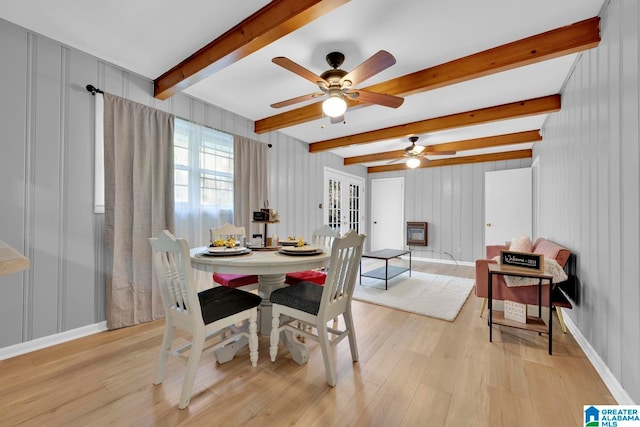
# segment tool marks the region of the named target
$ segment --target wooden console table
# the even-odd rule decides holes
[[[363,253],[361,257],[366,258],[380,259],[385,261],[385,266],[374,269],[365,273],[362,273],[362,262],[360,269],[360,286],[362,283],[362,277],[367,277],[379,279],[385,281],[385,290],[388,290],[388,280],[407,271],[409,272],[409,277],[411,277],[411,250],[382,249],[377,251]],[[409,267],[389,266],[389,259],[397,258],[405,254],[409,254]]]
[[[553,285],[553,276],[546,274],[533,271],[530,272],[521,270],[503,269],[500,264],[488,264],[488,299],[489,321],[489,341],[492,342],[492,327],[493,323],[499,324],[505,326],[534,331],[540,333],[548,333],[548,354],[552,355],[552,327],[553,301],[552,297]],[[494,275],[505,275],[521,277],[526,277],[538,279],[538,317],[527,316],[526,323],[519,322],[504,318],[504,313],[496,313],[495,318],[492,307],[492,288]],[[542,318],[542,288],[543,280],[548,280],[549,284],[549,315],[548,324],[547,326]]]
[[[28,269],[30,265],[29,259],[24,256],[19,252],[0,239],[0,275],[8,274]]]

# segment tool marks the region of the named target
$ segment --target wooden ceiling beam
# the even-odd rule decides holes
[[[349,165],[365,163],[397,159],[404,157],[405,153],[404,149],[398,150],[370,154],[351,157],[343,158],[343,165]]]
[[[534,142],[541,141],[542,137],[539,130],[531,130],[505,134],[497,135],[466,140],[430,145],[425,147],[425,151],[465,151],[493,147]]]
[[[496,153],[450,158],[451,159],[432,160],[428,162],[423,162],[418,168],[425,168],[447,166],[484,162],[510,160],[528,158],[532,157],[532,149],[526,149],[524,150],[511,151]],[[367,167],[367,173],[374,173],[405,170],[409,169],[405,164],[401,163],[399,164]]]
[[[535,142],[542,140],[539,130],[526,131],[458,141],[431,145],[426,146],[424,151],[434,153],[452,151],[462,151],[509,145],[524,143]],[[405,150],[396,150],[392,151],[344,158],[342,164],[347,165],[366,163],[387,160],[391,160],[401,158],[405,156]]]
[[[415,135],[467,126],[493,122],[501,120],[525,117],[534,115],[550,113],[559,111],[561,106],[560,94],[543,97],[475,110],[389,127],[333,139],[316,142],[309,144],[309,152],[317,152],[355,145],[397,138],[404,138],[411,135]]]
[[[154,80],[154,97],[164,100],[264,47],[282,37],[298,29],[344,4],[351,0],[273,0],[262,8]]]
[[[406,96],[478,78],[586,50],[597,46],[600,42],[599,17],[589,19],[506,44],[445,63],[370,86],[361,89],[399,96]],[[321,103],[316,103],[261,119],[254,123],[254,131],[259,134],[276,130],[317,119],[321,117]],[[356,107],[358,103],[351,101],[348,108]]]

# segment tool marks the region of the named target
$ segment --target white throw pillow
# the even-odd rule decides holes
[[[509,248],[510,251],[523,252],[532,252],[533,247],[533,243],[528,235],[521,235],[521,236],[513,238],[511,244]]]

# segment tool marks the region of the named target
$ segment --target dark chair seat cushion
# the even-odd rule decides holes
[[[285,283],[290,285],[294,285],[304,281],[309,281],[314,283],[318,285],[324,285],[326,278],[326,274],[320,271],[312,270],[307,270],[305,271],[295,272],[286,274]]]
[[[218,286],[198,293],[198,297],[200,302],[202,313],[202,317],[205,324],[211,323],[242,311],[256,307],[261,303],[262,299],[260,296],[237,289],[222,286]]]
[[[269,299],[273,303],[283,305],[312,314],[317,315],[319,310],[322,294],[324,288],[312,282],[301,282],[296,285],[278,289],[272,292]]]
[[[213,278],[214,282],[227,287],[236,288],[256,283],[258,283],[258,275],[252,275],[228,274],[214,273]]]

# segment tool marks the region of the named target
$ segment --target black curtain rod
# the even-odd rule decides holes
[[[90,92],[93,95],[97,94],[95,93],[99,93],[103,94],[104,92],[90,84],[86,86],[86,90]]]

